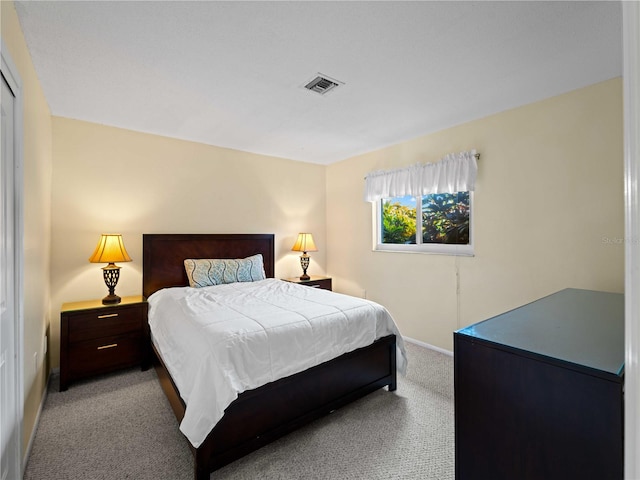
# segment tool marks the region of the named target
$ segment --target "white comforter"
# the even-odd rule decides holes
[[[149,321],[153,341],[179,390],[187,408],[180,428],[194,447],[198,447],[223,415],[225,409],[243,392],[301,371],[371,343],[376,339],[391,334],[396,334],[398,350],[397,360],[398,370],[404,374],[406,361],[402,339],[392,318],[385,308],[370,301],[273,279],[200,288],[180,287],[160,290],[149,297]]]

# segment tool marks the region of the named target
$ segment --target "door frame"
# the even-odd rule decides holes
[[[14,438],[18,445],[19,458],[13,459],[15,471],[19,472],[21,479],[23,472],[23,430],[24,408],[24,280],[24,233],[23,210],[24,189],[23,144],[23,94],[22,81],[17,69],[9,54],[5,43],[1,40],[0,47],[0,73],[4,78],[15,96],[14,125],[14,221],[14,284],[15,334],[14,345],[16,357],[13,363],[15,378],[15,384],[12,392],[15,403],[16,421],[19,428]]]
[[[623,2],[623,44],[624,54],[623,65],[624,152],[625,166],[624,187],[625,215],[625,407],[625,479],[640,479],[640,408],[638,404],[640,400],[640,322],[640,198],[638,188],[640,177],[640,50],[640,4],[636,2]]]

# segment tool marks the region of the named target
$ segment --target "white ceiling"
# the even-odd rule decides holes
[[[569,2],[296,1],[218,2],[122,1],[102,2],[24,1],[15,4],[37,74],[53,115],[72,118],[251,152],[322,164],[326,164],[621,75],[622,71],[621,8],[619,1]],[[320,72],[345,84],[323,96],[302,87]]]

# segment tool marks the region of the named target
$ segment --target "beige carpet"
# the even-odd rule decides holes
[[[398,390],[392,393],[382,389],[307,426],[213,473],[211,479],[280,479],[284,480],[317,479],[373,480],[388,479],[454,480],[453,358],[408,343],[409,370],[406,377],[398,376]],[[51,480],[146,479],[189,480],[193,478],[193,460],[186,441],[179,432],[177,422],[158,384],[155,372],[150,371],[129,370],[72,384],[67,392],[58,392],[57,378],[53,376],[24,477],[25,480]]]

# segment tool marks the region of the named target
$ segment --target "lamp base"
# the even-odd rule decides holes
[[[107,296],[102,299],[102,304],[106,305],[117,304],[121,302],[121,297],[115,294],[115,288],[118,282],[120,270],[120,267],[113,263],[109,263],[106,267],[102,267],[104,280],[107,287],[108,287],[109,293]]]
[[[300,257],[300,261],[303,272],[302,277],[301,275],[300,280],[310,280],[310,278],[308,274],[307,275],[307,270],[309,266],[310,261],[310,257],[308,256],[307,252],[303,252],[303,253]]]
[[[117,304],[121,302],[121,297],[117,295],[113,294],[108,295],[102,299],[102,304],[107,305]]]

